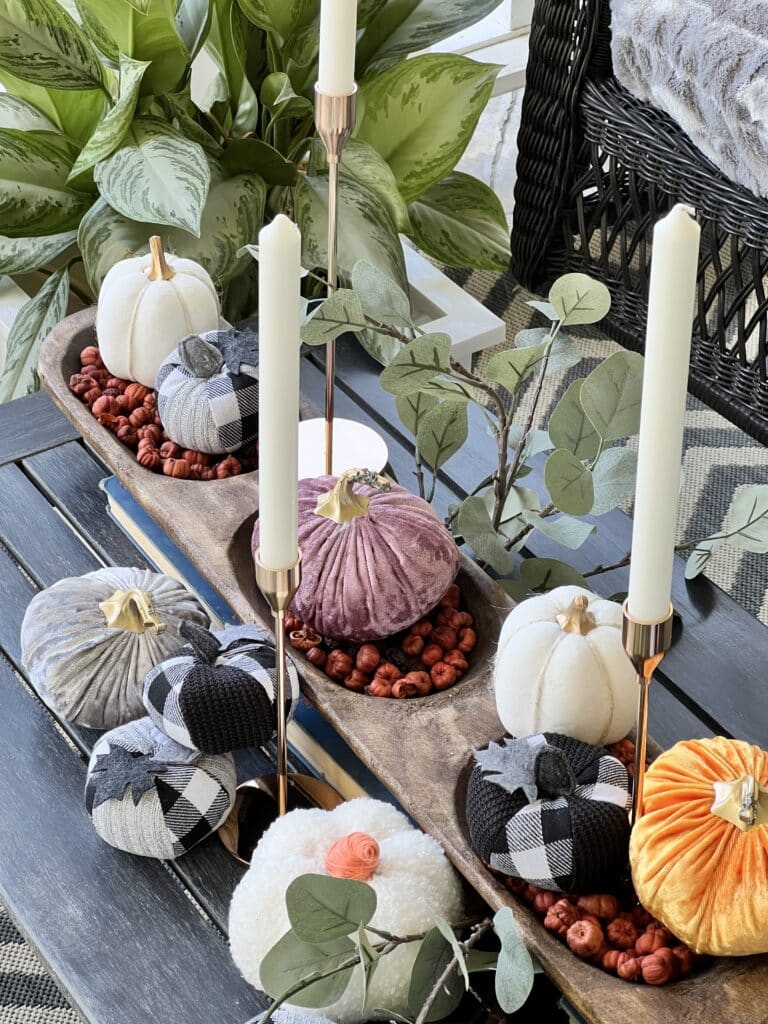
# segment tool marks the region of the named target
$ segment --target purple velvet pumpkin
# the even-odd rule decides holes
[[[297,617],[324,636],[357,641],[385,638],[411,625],[435,607],[456,576],[459,563],[458,550],[448,530],[427,502],[384,478],[366,471],[352,470],[338,478],[330,476],[301,480],[298,489],[298,536],[302,559],[302,582],[290,609]],[[258,550],[258,519],[254,529],[252,547]]]

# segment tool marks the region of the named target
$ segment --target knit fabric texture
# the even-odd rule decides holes
[[[147,673],[144,686],[144,705],[154,724],[180,745],[206,753],[217,754],[254,746],[262,746],[271,740],[276,730],[276,709],[275,698],[277,682],[275,647],[266,633],[254,627],[213,633],[191,625],[182,626],[181,630],[188,643]],[[290,708],[299,695],[299,679],[294,666],[289,660]]]
[[[495,870],[550,890],[586,892],[615,888],[627,866],[629,831],[627,809],[631,801],[628,773],[623,765],[604,750],[566,736],[546,732],[525,738],[528,743],[545,751],[547,747],[563,752],[572,776],[572,785],[564,793],[561,773],[552,771],[556,761],[553,757],[540,757],[537,762],[541,769],[536,776],[538,797],[530,803],[521,787],[510,793],[476,763],[470,776],[467,798],[467,817],[472,843],[483,861]],[[557,788],[548,791],[548,784],[557,777]]]
[[[148,718],[143,718],[106,733],[94,746],[86,778],[85,803],[97,833],[110,845],[133,854],[161,859],[175,859],[216,830],[229,814],[235,798],[236,774],[234,762],[230,755],[216,756],[201,755],[177,744],[157,729]]]
[[[256,438],[258,433],[258,383],[256,366],[240,357],[256,362],[256,337],[253,332],[211,331],[197,338],[184,339],[189,342],[197,340],[199,352],[193,346],[180,343],[161,365],[156,380],[158,412],[169,437],[182,447],[210,454],[220,454],[236,451]],[[203,357],[202,346],[207,348],[208,356]]]
[[[107,730],[144,715],[142,688],[147,671],[168,656],[181,644],[180,626],[185,619],[206,627],[210,620],[199,600],[176,580],[168,576],[137,568],[108,567],[77,577],[63,579],[35,596],[26,610],[21,631],[22,661],[39,696],[59,717],[85,727]],[[164,629],[157,633],[150,626],[141,633],[108,625],[100,606],[117,592],[135,589],[147,594]]]

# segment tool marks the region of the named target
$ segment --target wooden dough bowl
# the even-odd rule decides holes
[[[768,956],[720,960],[703,973],[661,988],[629,984],[579,960],[487,871],[467,840],[464,806],[469,751],[499,738],[504,731],[496,713],[490,662],[502,622],[513,604],[506,593],[462,553],[460,582],[477,622],[478,640],[469,674],[453,689],[424,698],[402,701],[371,698],[345,690],[294,651],[303,680],[303,692],[425,831],[435,836],[465,879],[493,909],[510,904],[527,945],[568,1000],[587,1020],[608,1024],[682,1024],[704,1020],[744,1024],[768,1021]],[[174,481],[144,470],[118,441],[95,421],[87,408],[68,389],[68,377],[76,369],[79,350],[94,342],[94,310],[87,310],[66,318],[43,342],[39,363],[40,378],[64,414],[240,618],[272,628],[271,616],[254,583],[250,538],[257,501],[255,474],[213,482]],[[302,403],[303,415],[317,415],[310,403]]]

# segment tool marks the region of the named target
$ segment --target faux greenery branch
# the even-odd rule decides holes
[[[496,447],[496,468],[461,504],[450,509],[447,521],[458,541],[464,541],[500,578],[499,583],[516,599],[564,584],[586,585],[588,579],[629,564],[629,553],[610,565],[598,565],[580,574],[565,561],[549,558],[515,559],[536,529],[568,550],[577,550],[598,527],[600,516],[633,499],[637,454],[624,443],[639,430],[643,359],[636,353],[619,350],[598,364],[587,376],[573,380],[550,415],[546,431],[537,427],[547,374],[575,367],[583,359],[580,347],[565,328],[599,322],[611,308],[608,288],[582,274],[567,274],[554,283],[546,300],[530,303],[550,324],[517,333],[514,347],[491,357],[483,379],[451,357],[451,340],[446,334],[425,334],[411,319],[409,300],[398,284],[369,264],[360,262],[352,269],[351,289],[341,289],[310,312],[301,333],[306,344],[321,345],[345,332],[369,330],[390,340],[392,357],[381,375],[381,388],[395,396],[398,415],[415,441],[415,474],[421,496],[432,501],[440,468],[461,450],[468,437],[468,405],[473,402],[481,410]],[[751,551],[768,552],[768,485],[742,488],[735,500],[721,532],[680,545],[678,551],[691,551],[686,570],[689,579],[698,574],[720,544],[727,543]],[[534,456],[545,455],[542,493],[528,485]]]
[[[33,369],[39,342],[66,311],[70,292],[68,268],[81,258],[86,272],[79,297],[91,302],[111,266],[125,256],[146,251],[149,235],[160,234],[169,250],[202,263],[220,288],[226,317],[235,321],[256,307],[256,273],[242,247],[255,242],[259,228],[281,209],[292,211],[303,233],[305,264],[321,271],[326,265],[327,169],[314,129],[312,96],[317,69],[320,0],[4,0],[0,0],[0,121],[1,274],[40,272],[46,279],[11,331],[5,372],[0,380],[0,402],[17,397],[35,386]],[[348,283],[354,263],[363,258],[405,287],[405,269],[400,232],[446,265],[505,269],[509,258],[508,231],[502,205],[488,185],[455,169],[491,93],[499,68],[457,55],[420,52],[485,17],[501,0],[359,0],[357,64],[359,118],[343,160],[339,262],[342,279]],[[378,359],[387,362],[386,338],[368,331],[361,340]]]
[[[364,882],[310,874],[297,877],[286,891],[286,908],[291,928],[265,956],[260,968],[261,985],[273,1000],[258,1024],[269,1024],[273,1012],[286,1002],[306,1008],[322,1008],[339,1001],[356,975],[362,982],[361,1018],[374,1013],[405,1024],[424,1024],[446,1018],[455,1010],[467,992],[473,995],[470,974],[494,970],[496,998],[504,1014],[512,1014],[523,1005],[532,987],[534,966],[517,930],[511,908],[501,908],[492,919],[477,919],[454,926],[439,918],[434,927],[422,933],[399,936],[370,925],[377,908],[376,891]],[[411,1016],[404,1017],[384,1008],[368,1006],[368,987],[373,974],[386,956],[403,945],[418,944],[410,980],[408,1003]],[[481,939],[494,932],[501,947],[496,953],[475,948]]]

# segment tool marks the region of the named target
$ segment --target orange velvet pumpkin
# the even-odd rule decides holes
[[[643,800],[643,814],[631,832],[630,855],[634,885],[641,904],[683,941],[698,953],[731,956],[768,952],[768,753],[743,741],[718,738],[680,742],[660,756],[646,773]]]

